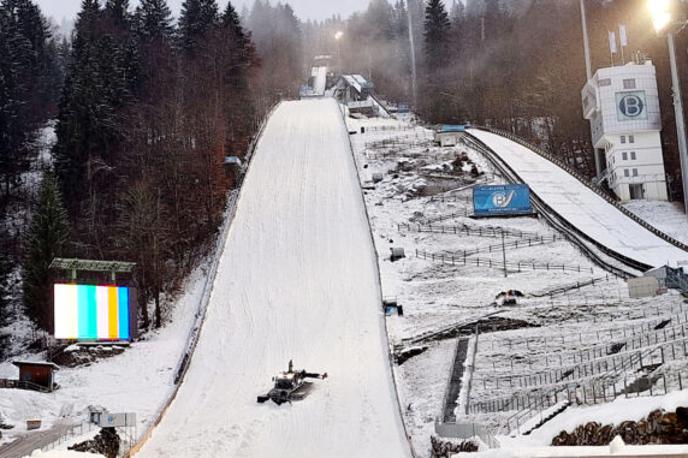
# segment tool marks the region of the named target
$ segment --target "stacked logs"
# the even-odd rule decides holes
[[[99,454],[109,458],[117,458],[120,447],[120,438],[114,428],[102,428],[100,432],[91,440],[76,444],[67,449],[81,452],[87,452]]]
[[[579,426],[571,433],[563,431],[552,440],[552,446],[608,446],[617,435],[621,437],[626,444],[633,445],[662,444],[683,444],[688,443],[688,408],[679,407],[675,412],[666,412],[662,410],[656,410],[652,412],[645,418],[639,421],[625,421],[617,425],[602,425],[597,422],[591,422]]]
[[[434,436],[431,436],[431,445],[432,451],[431,458],[450,458],[454,455],[463,452],[476,452],[480,449],[475,443],[468,441],[457,442],[444,439],[440,439]]]

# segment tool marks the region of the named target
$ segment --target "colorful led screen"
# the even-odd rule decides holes
[[[74,284],[54,284],[55,338],[73,340],[130,340],[130,288],[115,286],[78,285]]]

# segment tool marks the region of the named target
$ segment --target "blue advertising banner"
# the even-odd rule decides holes
[[[474,188],[473,192],[474,212],[475,216],[499,215],[529,214],[532,213],[532,207],[530,201],[530,191],[528,185],[517,185],[479,186]]]

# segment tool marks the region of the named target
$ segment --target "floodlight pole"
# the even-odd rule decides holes
[[[675,36],[675,32],[671,30],[667,32],[670,57],[671,72],[672,76],[673,94],[679,153],[681,167],[684,205],[684,210],[688,215],[688,146],[686,136],[686,129],[682,97],[682,93],[678,71],[676,55]]]
[[[417,110],[417,79],[416,56],[415,41],[413,25],[413,18],[411,10],[413,3],[413,8],[415,8],[415,2],[407,1],[407,11],[408,29],[410,50],[412,79],[412,102],[413,110]]]
[[[591,56],[589,39],[587,23],[587,17],[585,5],[585,0],[580,0],[581,18],[584,43],[584,49],[586,68],[587,81],[590,81],[592,78],[592,71]]]

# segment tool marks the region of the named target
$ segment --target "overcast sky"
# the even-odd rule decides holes
[[[302,19],[324,19],[330,17],[334,14],[340,14],[345,17],[355,11],[364,9],[367,5],[369,0],[288,0],[287,2],[293,6],[298,17]],[[74,18],[79,10],[81,0],[35,0],[41,8],[46,16],[51,16],[59,23],[65,18],[70,19]],[[168,0],[168,3],[172,9],[175,15],[179,13],[180,6],[183,0]],[[251,5],[254,0],[235,0],[234,3],[239,12],[244,5]],[[226,5],[228,0],[217,0],[223,9]],[[132,5],[136,4],[138,0],[131,0]],[[278,0],[272,0],[272,4],[277,3]]]

